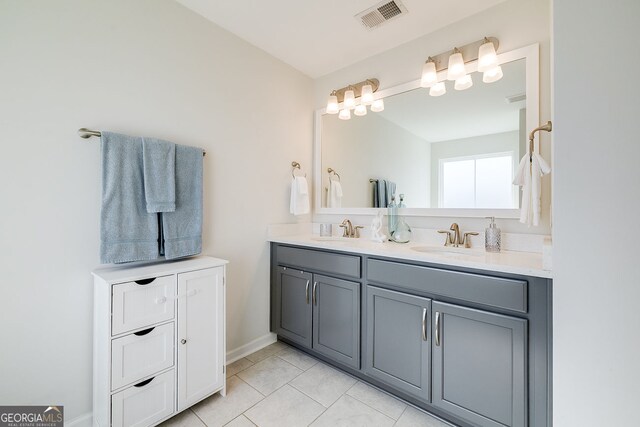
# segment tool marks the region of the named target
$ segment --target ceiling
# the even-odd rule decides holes
[[[317,78],[427,34],[500,3],[505,0],[401,0],[408,10],[407,14],[394,19],[373,30],[368,30],[354,16],[380,2],[376,0],[176,0],[181,4],[311,77]]]

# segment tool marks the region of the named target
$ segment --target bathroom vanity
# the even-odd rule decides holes
[[[363,380],[460,426],[551,426],[551,277],[549,272],[541,269],[541,259],[517,253],[458,255],[454,253],[430,254],[392,243],[377,244],[371,242],[317,241],[308,236],[295,238],[271,238],[271,329],[282,340]]]

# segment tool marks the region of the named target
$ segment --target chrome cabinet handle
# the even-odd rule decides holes
[[[313,288],[312,292],[313,292],[312,298],[313,302],[313,305],[317,305],[317,295],[316,290],[317,286],[317,282],[314,282]]]
[[[308,280],[306,281],[305,292],[306,300],[306,304],[309,304],[309,288],[310,280]]]
[[[435,342],[436,346],[440,346],[440,313],[436,311],[435,318]]]
[[[427,309],[425,308],[423,308],[422,319],[422,337],[423,341],[427,341],[427,334],[426,323]]]

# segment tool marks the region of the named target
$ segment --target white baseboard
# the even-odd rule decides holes
[[[277,335],[273,333],[269,333],[252,341],[233,350],[227,352],[226,357],[226,361],[227,365],[259,350],[277,341]]]
[[[91,427],[92,425],[92,413],[87,413],[68,421],[65,421],[64,425],[67,427]]]

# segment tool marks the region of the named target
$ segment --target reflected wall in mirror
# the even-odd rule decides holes
[[[518,209],[520,205],[519,188],[511,184],[519,160],[527,151],[527,105],[538,108],[536,93],[535,104],[527,101],[527,58],[522,57],[502,64],[504,78],[491,84],[482,83],[482,73],[471,73],[475,83],[471,88],[461,91],[454,90],[452,82],[446,81],[447,92],[444,96],[430,97],[427,89],[414,86],[385,97],[385,111],[341,121],[337,115],[319,114],[320,140],[315,154],[320,156],[321,185],[319,202],[322,208],[363,208],[386,207],[394,193],[398,204],[400,195],[404,196],[404,205],[409,208],[490,209]],[[331,180],[338,180],[337,176],[326,171],[330,167],[340,175],[339,186],[331,185]]]

